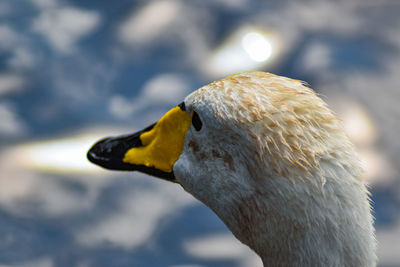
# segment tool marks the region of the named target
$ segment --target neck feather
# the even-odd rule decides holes
[[[292,185],[286,178],[265,180],[269,183],[259,187],[267,190],[257,189],[249,194],[237,196],[230,201],[229,209],[215,210],[228,227],[238,239],[254,250],[262,259],[265,266],[375,266],[376,262],[374,233],[367,192],[363,183],[355,181],[351,183],[342,184],[335,180],[328,180],[321,188],[299,181]],[[275,187],[275,191],[268,190]]]

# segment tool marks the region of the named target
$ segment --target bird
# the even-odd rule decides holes
[[[160,120],[143,130],[133,134],[105,138],[94,144],[87,154],[89,161],[105,168],[113,170],[138,171],[176,183],[215,212],[237,239],[248,246],[260,256],[264,266],[376,266],[376,243],[370,196],[368,186],[363,178],[363,170],[356,149],[344,132],[342,123],[319,96],[305,82],[260,71],[244,71],[208,84],[190,94],[179,104],[166,113]]]

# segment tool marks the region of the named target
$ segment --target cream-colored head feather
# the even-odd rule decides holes
[[[191,127],[186,134],[184,149],[173,169],[176,177],[184,188],[215,211],[239,240],[248,245],[258,253],[266,266],[376,266],[374,233],[367,190],[361,177],[361,169],[355,149],[342,130],[341,123],[314,92],[300,81],[261,72],[252,71],[240,73],[202,87],[184,99],[188,113],[197,112],[202,122],[200,132]]]

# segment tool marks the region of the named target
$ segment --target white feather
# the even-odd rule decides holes
[[[184,99],[188,113],[196,110],[204,126],[197,132],[192,126],[186,134],[185,145],[181,156],[174,166],[174,173],[184,189],[211,208],[221,219],[238,239],[253,249],[262,259],[265,266],[376,266],[374,227],[366,185],[361,178],[362,172],[355,149],[343,132],[340,122],[314,92],[299,81],[262,72],[244,72],[210,84],[199,89]]]

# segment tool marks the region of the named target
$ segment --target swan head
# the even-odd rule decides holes
[[[95,144],[88,153],[89,160],[103,167],[118,170],[138,170],[179,184],[186,190],[213,210],[239,240],[248,245],[261,256],[264,264],[303,265],[318,265],[322,263],[331,266],[373,266],[375,262],[375,242],[367,190],[361,178],[362,171],[355,150],[343,131],[340,122],[317,95],[302,82],[264,72],[251,71],[239,73],[204,86],[186,97],[182,103],[171,110],[155,124],[133,135],[104,139]]]

